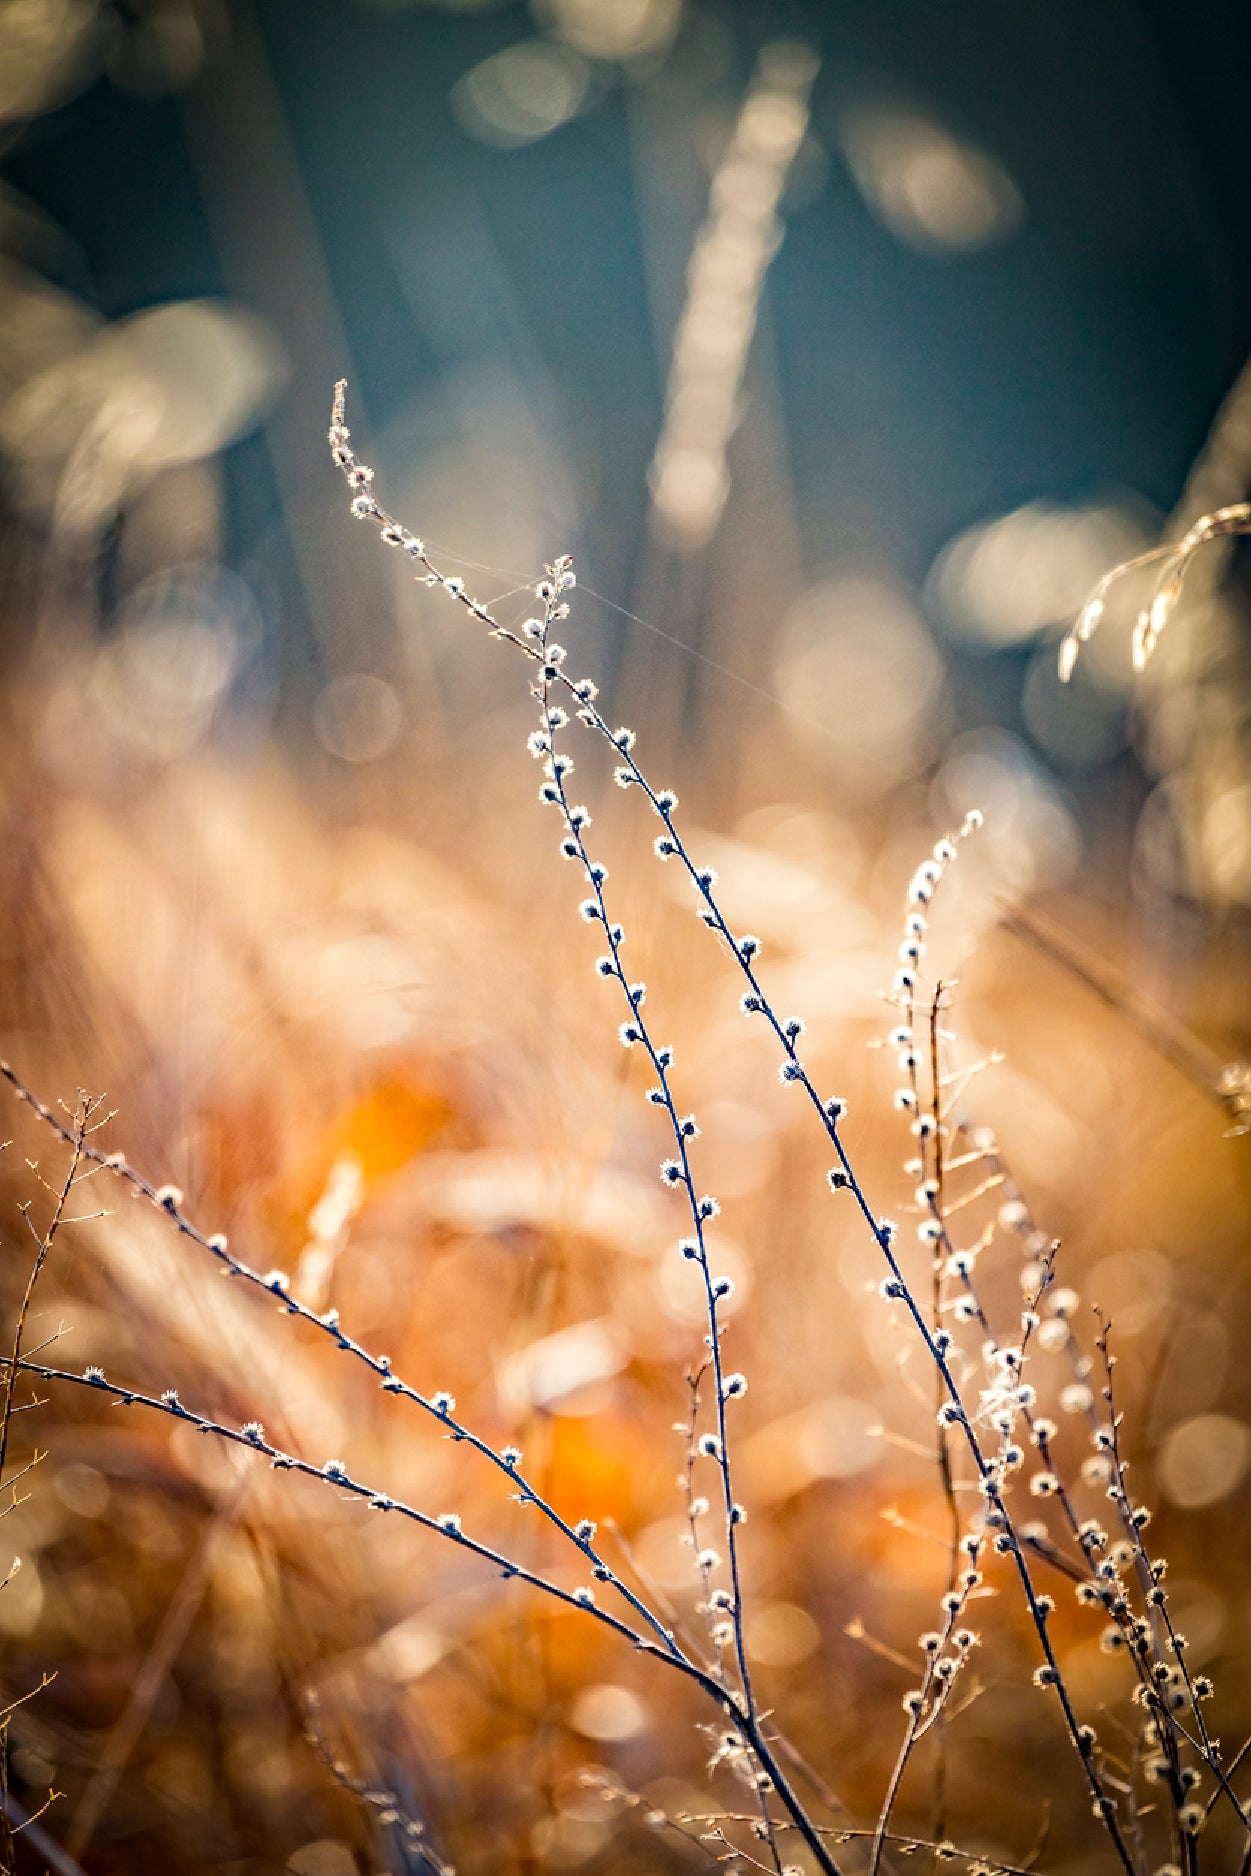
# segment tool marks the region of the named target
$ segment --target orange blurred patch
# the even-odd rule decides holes
[[[622,1644],[592,1617],[582,1611],[546,1604],[535,1613],[535,1632],[541,1639],[543,1665],[551,1693],[563,1699],[581,1685],[610,1673],[613,1660],[620,1658]],[[597,1600],[614,1613],[631,1621],[632,1613],[620,1595],[603,1586],[597,1586]]]
[[[443,1129],[456,1111],[449,1097],[431,1082],[392,1071],[355,1094],[318,1133],[310,1134],[311,1147],[301,1153],[287,1178],[269,1194],[266,1209],[273,1228],[275,1246],[302,1242],[311,1211],[326,1188],[331,1169],[344,1158],[357,1162],[365,1191],[402,1169],[422,1152]]]
[[[433,1087],[392,1075],[374,1084],[339,1116],[322,1145],[323,1164],[328,1165],[345,1153],[357,1161],[367,1186],[396,1172],[424,1150],[450,1119],[454,1110],[446,1095]]]
[[[571,1522],[589,1516],[601,1521],[611,1517],[628,1525],[636,1505],[636,1482],[649,1476],[648,1454],[640,1449],[640,1440],[623,1414],[586,1415],[557,1415],[549,1423],[550,1454],[543,1483],[548,1500]]]

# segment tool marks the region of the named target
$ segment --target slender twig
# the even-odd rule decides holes
[[[1216,1102],[1228,1118],[1238,1121],[1241,1114],[1237,1089],[1231,1086],[1230,1064],[1196,1038],[1188,1028],[1146,998],[1103,960],[1086,953],[1072,938],[1031,910],[1005,905],[1000,908],[1001,926],[1051,959],[1106,1006],[1124,1019],[1153,1049],[1199,1091]]]
[[[1133,634],[1133,661],[1136,670],[1143,670],[1180,597],[1187,572],[1198,551],[1212,540],[1251,532],[1251,504],[1240,502],[1201,515],[1177,542],[1164,543],[1136,555],[1112,568],[1097,582],[1059,648],[1059,673],[1063,682],[1070,677],[1082,645],[1090,639],[1104,615],[1108,593],[1126,575],[1150,565],[1159,565],[1150,598],[1140,610]]]
[[[234,1253],[224,1235],[208,1235],[186,1214],[180,1193],[172,1186],[156,1187],[117,1153],[106,1154],[85,1138],[77,1144],[78,1157],[113,1172],[149,1200],[176,1226],[179,1233],[216,1258],[224,1273],[277,1300],[285,1313],[307,1324],[372,1371],[384,1391],[414,1404],[439,1423],[448,1437],[475,1450],[514,1486],[518,1501],[534,1507],[585,1559],[595,1580],[607,1584],[624,1598],[635,1614],[666,1646],[674,1647],[670,1633],[648,1607],[611,1569],[594,1543],[594,1526],[588,1519],[571,1525],[528,1479],[522,1469],[522,1454],[510,1446],[499,1452],[456,1417],[454,1399],[444,1391],[425,1394],[395,1373],[388,1355],[374,1353],[343,1331],[336,1309],[319,1314],[291,1294],[288,1277],[281,1271],[262,1272]],[[75,1132],[27,1087],[9,1063],[0,1059],[0,1073],[21,1100],[73,1147]]]
[[[21,1410],[16,1401],[17,1381],[26,1328],[34,1292],[59,1230],[66,1223],[65,1210],[71,1193],[79,1180],[86,1138],[100,1103],[80,1093],[67,1136],[71,1156],[59,1188],[50,1188],[36,1167],[31,1167],[42,1185],[53,1195],[53,1208],[48,1224],[41,1234],[34,1225],[29,1203],[20,1207],[22,1218],[36,1245],[36,1254],[25,1285],[16,1320],[10,1356],[4,1366],[2,1403],[0,1407],[0,1487],[8,1496],[0,1517],[26,1501],[18,1495],[18,1484],[40,1460],[37,1452],[15,1475],[5,1478],[11,1430],[15,1415]],[[8,1724],[14,1709],[32,1695],[27,1694],[0,1713],[0,1847],[6,1870],[14,1864],[14,1839],[20,1830],[32,1835],[39,1832],[38,1819],[52,1801],[51,1793],[45,1805],[16,1824],[8,1790]],[[0,1587],[3,1591],[16,1573],[20,1560],[15,1558]]]
[[[5,1369],[2,1405],[0,1409],[0,1483],[3,1479],[14,1410],[14,1399],[19,1360],[33,1293],[64,1217],[66,1204],[78,1178],[91,1122],[101,1102],[81,1094],[70,1128],[57,1127],[71,1148],[70,1159],[60,1187],[55,1191],[52,1215],[43,1234],[36,1233],[37,1252],[25,1286],[16,1321],[10,1357]],[[23,1207],[23,1216],[34,1233],[28,1208]]]
[[[672,1638],[663,1646],[595,1602],[589,1588],[569,1590],[463,1531],[455,1514],[431,1515],[352,1476],[339,1461],[319,1467],[272,1444],[256,1422],[237,1429],[185,1407],[172,1390],[159,1397],[109,1381],[98,1367],[80,1373],[22,1359],[17,1365],[21,1372],[94,1390],[122,1406],[139,1406],[174,1419],[199,1431],[270,1459],[271,1468],[315,1479],[383,1513],[393,1512],[490,1564],[504,1579],[523,1582],[566,1607],[583,1612],[629,1643],[636,1651],[663,1662],[703,1690],[743,1735],[826,1876],[841,1876],[838,1866],[821,1840],[771,1748],[759,1722],[747,1712],[740,1697],[683,1652]]]
[[[57,1876],[87,1876],[82,1866],[64,1850],[38,1821],[48,1808],[48,1800],[30,1813],[15,1795],[7,1789],[0,1793],[0,1810],[14,1838],[20,1834],[46,1869],[57,1872]]]
[[[838,1158],[829,1180],[834,1189],[846,1191],[869,1227],[888,1267],[883,1293],[902,1302],[927,1353],[940,1375],[951,1417],[969,1448],[991,1518],[1011,1557],[1043,1655],[1045,1683],[1055,1689],[1068,1734],[1090,1789],[1096,1813],[1106,1829],[1127,1876],[1137,1876],[1110,1798],[1080,1726],[1047,1627],[1046,1616],[1005,1503],[1001,1480],[984,1453],[942,1346],[904,1276],[893,1248],[895,1228],[875,1213],[854,1170],[839,1130],[846,1104],[821,1097],[795,1047],[805,1025],[798,1018],[781,1019],[772,1007],[752,963],[761,950],[757,938],[734,935],[714,894],[716,872],[696,865],[675,823],[676,794],[653,787],[632,753],[633,732],[612,729],[595,704],[596,686],[589,680],[571,680],[561,665],[548,663],[534,637],[509,629],[468,593],[461,578],[443,576],[432,562],[423,543],[383,508],[372,491],[373,471],[356,459],[344,419],[346,383],[336,385],[329,437],[332,456],[355,491],[352,514],[377,526],[384,541],[400,549],[424,569],[425,582],[444,589],[494,636],[512,645],[532,663],[544,663],[543,682],[570,698],[577,718],[615,750],[621,759],[614,775],[621,787],[638,789],[659,819],[663,830],[654,844],[661,860],[675,858],[689,877],[701,901],[700,920],[721,940],[748,987],[739,1003],[745,1014],[762,1016],[782,1051],[779,1079],[804,1091]],[[896,974],[896,997],[915,987],[915,975],[906,968]]]
[[[429,1843],[424,1824],[407,1813],[394,1792],[375,1788],[354,1773],[332,1748],[322,1726],[319,1700],[315,1690],[305,1692],[305,1735],[321,1762],[338,1785],[352,1794],[374,1814],[379,1825],[398,1834],[406,1852],[419,1858],[431,1876],[457,1876],[454,1867],[442,1858]]]
[[[960,1861],[977,1866],[988,1876],[1038,1876],[1034,1864],[1016,1864],[961,1847],[950,1841],[936,1840],[898,1833],[888,1833],[885,1842],[905,1853],[927,1851],[937,1854],[945,1861]],[[696,1824],[751,1823],[751,1819],[742,1814],[712,1812],[704,1814],[688,1813],[679,1814],[679,1821]],[[839,1825],[822,1827],[824,1834],[840,1844],[870,1840],[875,1834],[873,1830]],[[790,1825],[780,1824],[778,1829],[787,1830]]]
[[[571,803],[566,786],[573,761],[558,748],[558,734],[568,721],[565,710],[553,702],[551,692],[567,654],[551,640],[552,626],[569,613],[565,594],[575,580],[568,558],[555,561],[537,588],[544,615],[530,627],[541,657],[541,680],[533,687],[540,706],[541,730],[531,737],[531,752],[546,761],[541,799],[558,808],[565,833],[560,846],[564,856],[580,862],[593,896],[580,907],[585,920],[602,926],[609,949],[598,965],[600,975],[619,984],[629,1013],[618,1034],[625,1047],[642,1046],[657,1082],[647,1093],[651,1104],[664,1110],[676,1154],[662,1165],[664,1183],[682,1191],[694,1235],[682,1243],[683,1252],[696,1264],[703,1284],[708,1333],[706,1337],[716,1393],[717,1435],[703,1449],[716,1462],[721,1480],[731,1589],[728,1610],[743,1702],[754,1728],[758,1726],[758,1714],[746,1652],[738,1532],[745,1513],[734,1497],[727,1403],[746,1389],[744,1376],[725,1376],[719,1306],[731,1286],[712,1276],[705,1228],[720,1210],[715,1199],[698,1193],[693,1172],[691,1144],[699,1132],[694,1115],[678,1113],[671,1082],[672,1049],[656,1045],[643,1012],[646,985],[629,981],[622,962],[623,928],[611,917],[604,891],[607,869],[590,857],[583,832],[591,819],[586,809]],[[776,1872],[782,1868],[769,1808],[767,1782],[756,1780],[762,1825]],[[705,1591],[716,1563],[696,1552]],[[617,732],[617,747],[624,746],[626,732]]]

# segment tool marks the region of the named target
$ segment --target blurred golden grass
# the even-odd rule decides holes
[[[452,771],[389,757],[352,796],[327,769],[276,749],[74,769],[44,727],[39,700],[75,684],[71,666],[18,684],[6,744],[1,1019],[8,1057],[44,1096],[102,1087],[120,1111],[109,1140],[258,1264],[302,1270],[353,1331],[425,1388],[448,1387],[484,1436],[522,1446],[530,1472],[562,1512],[620,1526],[624,1555],[690,1619],[695,1575],[680,1545],[683,1367],[698,1356],[703,1313],[672,1247],[681,1227],[654,1175],[662,1153],[573,908],[578,888],[544,840],[518,715],[461,738]],[[603,1765],[654,1802],[705,1809],[696,1705],[586,1624],[480,1572],[451,1548],[216,1450],[200,1437],[74,1395],[21,1422],[49,1454],[5,1532],[26,1567],[0,1598],[9,1696],[54,1667],[56,1684],[14,1720],[14,1788],[65,1792],[44,1826],[65,1841],[120,1727],[136,1732],[80,1853],[90,1871],[304,1869],[317,1876],[376,1866],[369,1822],[303,1742],[302,1692],[317,1689],[330,1740],[365,1776],[392,1786],[462,1870],[686,1868],[692,1854],[618,1802],[589,1804],[580,1771]],[[844,1633],[852,1619],[910,1660],[944,1581],[945,1559],[909,1527],[944,1528],[930,1445],[929,1382],[868,1286],[881,1272],[823,1186],[824,1151],[735,1010],[737,987],[689,913],[660,892],[628,800],[596,815],[637,962],[706,1133],[707,1184],[724,1198],[724,1258],[741,1286],[727,1346],[753,1381],[740,1432],[749,1623],[764,1700],[860,1819],[876,1815],[910,1676]],[[1247,1418],[1244,1145],[1220,1138],[1219,1115],[1087,990],[990,928],[962,969],[959,1023],[969,1043],[1004,1046],[1010,1064],[973,1084],[970,1114],[994,1125],[1045,1226],[1064,1236],[1060,1277],[1121,1319],[1122,1401],[1141,1494],[1172,1428],[1201,1413]],[[299,1329],[235,1289],[118,1184],[109,1217],[65,1233],[38,1300],[42,1333],[67,1325],[61,1355],[237,1422],[254,1417],[315,1463],[340,1455],[364,1476],[555,1570],[560,1559],[496,1480]],[[883,1209],[907,1216],[906,1134],[889,1112],[890,1069],[864,1045],[881,1032],[902,881],[873,872],[874,832],[797,800],[711,830],[728,904],[767,934],[773,985],[814,1019],[808,1056],[851,1101],[848,1144]],[[1029,1685],[1030,1645],[1007,1594],[989,1606],[977,1698],[951,1730],[948,1829],[961,1843],[1020,1861],[1047,1829],[1046,1869],[1092,1869],[1086,1802],[1053,1712]],[[1157,1529],[1227,1746],[1249,1728],[1245,1488],[1199,1511],[1162,1507]],[[1061,1590],[1056,1625],[1065,1666],[1083,1700],[1124,1699],[1129,1680],[1097,1652],[1097,1626]],[[52,1145],[15,1109],[0,1170],[7,1216],[33,1190],[23,1154],[52,1166]],[[995,890],[975,860],[936,937],[955,963]],[[597,1737],[586,1688],[624,1688],[640,1704],[623,1737]],[[140,1726],[126,1715],[169,1623],[184,1625]],[[929,1829],[933,1762],[919,1757],[898,1827]],[[988,1285],[1001,1307],[1017,1307],[1017,1261],[1004,1249]],[[1129,929],[1087,933],[1111,957],[1133,955]],[[10,1229],[6,1298],[21,1266]]]
[[[573,901],[533,804],[523,682],[497,646],[448,646],[436,595],[407,593],[397,633],[372,558],[333,533],[294,406],[267,433],[324,669],[311,713],[326,752],[379,758],[350,768],[303,743],[304,698],[286,695],[287,748],[230,719],[228,694],[262,635],[254,597],[165,569],[222,550],[215,450],[273,394],[281,369],[270,338],[234,308],[183,302],[114,326],[13,266],[4,275],[10,493],[66,553],[11,610],[36,655],[8,686],[1,757],[0,1039],[43,1096],[106,1088],[128,1156],[261,1265],[277,1264],[424,1387],[451,1387],[474,1426],[525,1447],[529,1469],[563,1511],[616,1521],[640,1569],[690,1617],[694,1576],[680,1542],[683,1369],[699,1352],[704,1318],[655,1169],[662,1152]],[[316,1688],[331,1741],[361,1773],[390,1785],[464,1872],[580,1868],[651,1875],[698,1859],[579,1781],[599,1765],[672,1811],[710,1809],[696,1707],[582,1621],[469,1568],[451,1547],[216,1449],[198,1436],[65,1389],[17,1424],[49,1452],[4,1531],[26,1567],[0,1594],[5,1696],[58,1676],[13,1722],[13,1785],[22,1798],[64,1792],[43,1826],[94,1871],[297,1871],[312,1876],[399,1865],[302,1739],[302,1694]],[[740,1420],[750,1647],[764,1697],[861,1820],[875,1816],[946,1566],[934,1463],[930,1382],[875,1295],[878,1257],[824,1190],[824,1151],[735,1010],[738,987],[650,861],[629,801],[595,810],[635,952],[703,1127],[707,1184],[724,1199],[718,1259],[740,1286],[728,1347],[753,1380]],[[1246,1144],[1221,1139],[1221,1116],[1111,1008],[997,926],[997,900],[1033,886],[1028,840],[993,824],[945,893],[935,953],[962,977],[958,1019],[970,1057],[998,1044],[1009,1061],[970,1090],[970,1118],[992,1122],[1046,1229],[1064,1235],[1059,1275],[1114,1316],[1128,1440],[1196,1665],[1215,1675],[1226,1749],[1249,1728],[1246,1479],[1202,1481],[1185,1440],[1247,1430]],[[705,693],[671,778],[710,825],[695,847],[719,868],[731,915],[765,936],[769,985],[810,1020],[807,1056],[852,1104],[846,1139],[881,1208],[908,1219],[907,1136],[889,1110],[890,1068],[864,1045],[884,1029],[902,883],[937,831],[921,780],[943,741],[943,654],[910,597],[853,570],[799,593],[791,490],[744,455],[736,471],[755,517],[718,592],[711,648],[766,679],[807,719],[807,741],[720,716]],[[68,1325],[58,1352],[238,1421],[254,1416],[314,1461],[340,1455],[391,1489],[556,1567],[557,1557],[499,1483],[298,1326],[220,1281],[206,1259],[117,1184],[111,1217],[64,1233],[38,1301],[42,1331]],[[308,382],[348,351],[263,48],[243,23],[241,61],[194,92],[186,126],[230,290],[267,314]],[[1032,1648],[1008,1596],[989,1605],[978,1695],[950,1733],[948,1826],[963,1843],[1065,1872],[1105,1867],[1055,1711],[1028,1685]],[[1234,906],[1247,900],[1233,610],[1174,627],[1148,675],[1158,850],[1150,875]],[[1005,232],[1020,209],[1006,170],[923,119],[880,112],[846,116],[841,135],[863,194],[903,240],[959,247]],[[474,389],[489,447],[456,449],[420,410],[420,500],[440,534],[525,565],[538,524],[511,506],[529,478],[559,511],[564,452],[503,417],[527,392],[487,374]],[[1126,890],[1121,914],[1051,906],[1114,971],[1167,1003],[1183,970],[1206,1041],[1223,1053],[1245,1024],[1245,938],[1236,927],[1146,932]],[[86,82],[104,45],[86,2],[15,11],[47,18],[0,79],[0,113],[29,113]],[[212,46],[214,10],[157,8],[110,40],[113,78],[149,91],[186,84]],[[1129,1680],[1063,1589],[1054,1622],[1067,1678],[1115,1739]],[[14,1207],[35,1190],[24,1153],[52,1168],[54,1147],[15,1107],[1,1164],[7,1308],[29,1268]],[[1183,524],[1244,490],[1241,387],[1195,471]],[[1027,632],[1051,624],[1082,518],[1048,532]],[[100,635],[84,567],[121,506],[117,615]],[[659,722],[694,692],[647,656],[626,673]],[[934,1759],[920,1756],[898,1812],[900,1827],[933,1827]],[[1000,1245],[987,1282],[999,1309],[1019,1307],[1017,1259]],[[686,496],[722,498],[716,456],[686,454]],[[1032,584],[1018,554],[992,598],[1019,616]],[[1054,792],[1039,791],[1057,849],[1074,840]],[[625,11],[563,9],[621,40]],[[752,430],[768,428],[771,396],[754,386]],[[867,781],[859,819],[829,807]],[[887,1654],[846,1636],[857,1619]]]

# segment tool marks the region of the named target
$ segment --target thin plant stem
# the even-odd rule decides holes
[[[463,1531],[455,1516],[429,1514],[352,1476],[338,1461],[319,1467],[272,1444],[255,1422],[237,1429],[185,1407],[172,1389],[159,1397],[109,1381],[98,1367],[80,1373],[23,1359],[17,1363],[18,1370],[44,1379],[92,1389],[119,1405],[143,1407],[269,1459],[272,1468],[316,1479],[384,1514],[392,1512],[488,1563],[506,1580],[521,1581],[568,1608],[582,1611],[650,1658],[661,1661],[703,1690],[746,1738],[786,1810],[826,1876],[843,1876],[772,1750],[759,1721],[747,1712],[741,1699],[671,1642],[666,1648],[595,1602],[585,1590],[570,1591]]]
[[[544,680],[567,695],[578,718],[622,757],[615,776],[621,786],[640,790],[665,830],[655,843],[660,858],[677,858],[702,900],[701,920],[725,945],[748,986],[740,1003],[747,1014],[760,1014],[783,1050],[779,1079],[803,1089],[839,1159],[830,1183],[849,1192],[884,1257],[889,1273],[882,1290],[902,1302],[927,1353],[939,1373],[952,1418],[969,1448],[990,1516],[1010,1555],[1044,1659],[1045,1684],[1054,1687],[1068,1734],[1090,1789],[1096,1815],[1106,1829],[1127,1876],[1138,1876],[1110,1797],[1083,1736],[1021,1544],[1016,1535],[999,1479],[983,1452],[948,1361],[902,1271],[893,1249],[894,1229],[876,1215],[853,1168],[839,1131],[845,1104],[822,1099],[797,1052],[796,1042],[804,1027],[797,1019],[780,1020],[770,1003],[752,964],[760,948],[755,938],[735,938],[714,895],[715,872],[696,866],[675,824],[676,795],[653,787],[632,754],[633,732],[613,731],[595,704],[596,687],[590,680],[571,680],[561,666],[547,663]],[[423,568],[426,584],[441,586],[494,636],[512,645],[533,663],[545,658],[539,646],[503,624],[469,594],[460,578],[445,578],[432,563],[424,544],[382,507],[372,492],[373,472],[354,457],[344,419],[346,383],[336,385],[329,436],[332,456],[354,490],[352,514],[377,525],[385,542],[402,550]]]
[[[64,1217],[70,1194],[78,1180],[79,1168],[85,1155],[88,1128],[100,1104],[81,1095],[72,1123],[68,1128],[58,1128],[71,1150],[69,1162],[60,1186],[55,1190],[52,1216],[42,1235],[36,1234],[36,1256],[26,1282],[15,1325],[12,1347],[3,1382],[3,1403],[0,1409],[0,1481],[3,1481],[13,1416],[16,1380],[28,1316],[35,1288]],[[23,1207],[26,1222],[30,1225],[29,1208]]]
[[[179,1194],[171,1187],[156,1187],[117,1153],[106,1154],[85,1138],[77,1145],[78,1156],[114,1173],[147,1198],[175,1225],[179,1233],[215,1257],[225,1274],[277,1299],[284,1312],[306,1323],[371,1370],[385,1392],[413,1403],[439,1423],[451,1440],[468,1445],[512,1483],[518,1501],[535,1507],[587,1561],[596,1580],[611,1585],[665,1646],[678,1653],[672,1635],[648,1607],[611,1569],[593,1542],[594,1531],[587,1520],[580,1527],[563,1518],[521,1470],[521,1455],[510,1447],[499,1453],[455,1416],[455,1402],[444,1392],[423,1393],[394,1372],[389,1356],[370,1351],[345,1332],[334,1309],[319,1314],[292,1295],[284,1272],[263,1273],[232,1252],[225,1236],[206,1234],[186,1213]],[[76,1134],[26,1086],[9,1063],[0,1059],[0,1073],[21,1100],[73,1147]]]

